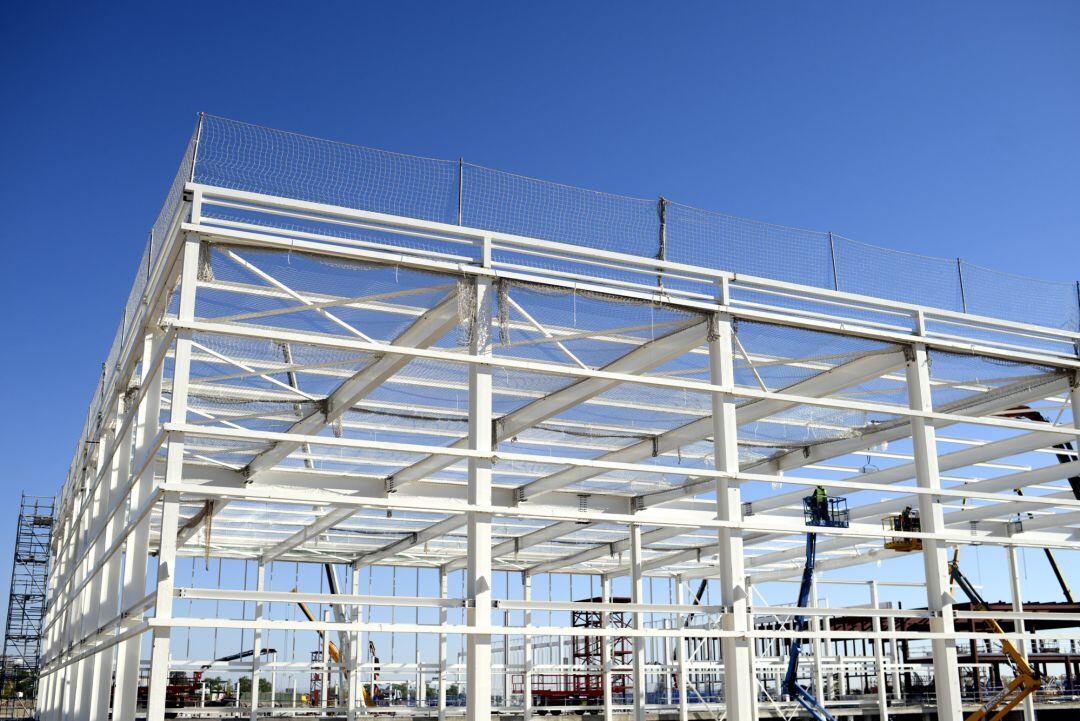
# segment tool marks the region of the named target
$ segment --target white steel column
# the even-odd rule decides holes
[[[523,701],[523,721],[530,721],[533,712],[532,685],[533,652],[531,635],[522,636],[523,651],[523,665],[522,679]],[[523,597],[525,601],[532,601],[532,576],[526,572],[522,576],[523,590]],[[526,608],[523,618],[523,625],[527,630],[532,624],[532,611]],[[603,639],[599,640],[603,643]]]
[[[447,665],[447,643],[446,634],[439,632],[438,637],[438,665],[439,669],[438,684],[438,695],[437,708],[439,721],[445,721],[446,717]],[[439,592],[439,597],[442,601],[447,598],[448,583],[447,578],[447,572],[444,566],[440,566],[438,578]],[[440,628],[446,627],[448,620],[448,608],[444,605],[439,607],[439,616]]]
[[[646,675],[645,671],[646,639],[641,635],[634,635],[633,640],[633,708],[635,721],[645,721],[646,713]],[[631,602],[635,604],[644,604],[642,568],[642,549],[641,528],[639,524],[633,523],[629,525],[629,534],[631,558]],[[644,630],[644,613],[636,610],[633,614],[633,628],[639,631]]]
[[[825,708],[828,694],[825,685],[822,664],[823,655],[825,651],[826,643],[821,637],[816,635],[812,640],[813,656],[812,670],[813,676],[814,692],[820,705]],[[818,586],[816,579],[811,582],[811,589],[810,606],[815,609],[819,607]],[[810,620],[810,628],[815,634],[823,629],[823,624],[820,616],[814,615]]]
[[[146,336],[141,364],[141,384],[145,388],[138,412],[135,433],[134,467],[139,467],[147,457],[160,428],[161,393],[163,366],[151,372],[150,362],[163,348],[164,336],[156,331]],[[123,565],[123,584],[121,605],[125,610],[144,597],[149,553],[148,542],[151,519],[148,513],[132,531],[127,539]],[[141,636],[136,636],[118,644],[117,651],[116,678],[113,705],[113,717],[119,719],[135,718],[138,677],[141,652]],[[127,524],[134,521],[134,514],[151,498],[154,482],[154,465],[150,462],[142,472],[130,495]]]
[[[612,721],[613,713],[612,678],[613,652],[616,638],[601,636],[602,686],[603,721]],[[601,628],[610,628],[610,614],[606,609],[606,604],[611,603],[611,579],[606,575],[601,577],[601,598],[605,608],[601,613]]]
[[[677,669],[678,699],[678,721],[688,721],[688,677],[686,663],[686,655],[688,640],[678,636],[675,641]],[[676,579],[677,594],[675,601],[678,605],[684,605],[686,601],[685,584],[683,577],[679,575]],[[678,630],[686,628],[685,615],[680,613],[676,615]]]
[[[363,692],[360,669],[363,656],[361,651],[363,642],[361,632],[350,632],[350,638],[348,660],[348,696],[347,717],[348,721],[355,721],[358,709],[364,707]],[[353,562],[350,566],[350,595],[358,596],[360,587],[359,580],[360,565]],[[360,605],[353,605],[350,610],[349,618],[354,624],[360,621]]]
[[[324,626],[321,636],[321,666],[319,670],[321,681],[321,691],[319,703],[321,709],[325,709],[328,707],[329,685],[331,677],[330,670],[330,655],[329,651],[330,637],[330,631]],[[324,610],[322,621],[327,625],[332,618],[330,610]]]
[[[251,702],[250,717],[251,721],[256,721],[258,716],[259,696],[260,667],[261,663],[260,658],[264,630],[260,627],[256,627],[253,636],[253,651],[251,669]],[[257,564],[256,590],[262,593],[265,589],[265,578],[266,564],[260,560]],[[256,621],[263,621],[264,604],[262,600],[255,601],[254,616]]]
[[[1005,550],[1007,554],[1010,578],[1010,587],[1012,608],[1013,612],[1023,612],[1023,603],[1020,582],[1020,571],[1017,561],[1017,551],[1015,546],[1007,546]],[[1029,694],[1023,701],[1021,706],[1024,721],[1035,721],[1034,694]],[[1016,642],[1016,646],[1024,659],[1028,660],[1030,644],[1029,640],[1021,640]],[[1015,619],[1013,628],[1018,632],[1026,632],[1025,622],[1021,619]]]
[[[155,610],[155,620],[166,621],[172,618],[179,506],[177,499],[166,496],[162,501]],[[147,715],[148,721],[157,721],[164,718],[170,656],[171,630],[170,626],[157,626],[153,629]],[[185,424],[187,419],[188,391],[192,342],[192,332],[184,330],[179,332],[175,340],[170,420],[173,424]],[[194,319],[200,244],[194,235],[185,240],[182,252],[178,315],[180,322]],[[165,483],[182,483],[185,439],[183,433],[174,433],[169,437],[166,458]]]
[[[953,600],[948,594],[949,576],[945,545],[934,539],[923,539],[923,555],[928,609],[940,613],[930,620],[931,631],[937,633],[952,633],[954,629]],[[959,721],[962,713],[957,653],[954,641],[938,638],[932,641],[938,721]],[[940,489],[940,482],[935,428],[925,418],[913,417],[910,422],[917,485],[926,489]],[[925,346],[917,344],[910,348],[906,371],[910,408],[917,411],[932,411],[929,359]],[[924,494],[917,497],[922,531],[937,535],[946,531],[941,505],[933,497]]]
[[[748,629],[748,600],[745,587],[743,540],[741,531],[723,527],[718,534],[718,561],[721,573],[721,600],[725,610],[721,617],[724,630],[746,633]],[[752,656],[749,637],[723,637],[721,644],[724,667],[724,692],[728,718],[732,721],[748,721],[753,718]],[[735,397],[716,392],[712,396],[713,445],[716,470],[733,474],[740,472]],[[734,388],[735,380],[733,361],[733,329],[730,317],[716,313],[711,320],[712,326],[708,335],[710,378],[711,384]],[[741,491],[738,482],[719,477],[716,482],[716,508],[718,521],[742,522]]]
[[[97,628],[98,606],[100,591],[101,575],[95,572],[103,550],[101,543],[90,543],[109,506],[109,480],[104,476],[99,484],[96,477],[104,468],[106,448],[112,443],[113,430],[103,428],[99,433],[94,455],[96,462],[88,468],[84,482],[90,490],[88,496],[84,540],[79,546],[86,553],[81,564],[83,581],[90,580],[75,594],[73,605],[78,608],[78,619],[72,641],[77,643]],[[72,718],[82,721],[90,717],[91,687],[96,655],[82,659],[74,665],[73,683],[71,688]],[[114,417],[100,420],[102,424],[111,423]]]
[[[877,691],[878,711],[879,721],[888,721],[888,707],[884,661],[883,642],[880,635],[882,629],[880,616],[875,615],[872,619],[872,629],[875,635],[872,642],[873,648]],[[871,609],[879,610],[878,581],[870,581],[869,585]]]
[[[467,595],[472,604],[468,610],[468,624],[472,629],[491,626],[491,514],[469,511],[467,525],[468,536]],[[466,679],[467,697],[466,721],[491,721],[491,634],[469,633],[467,637]],[[484,452],[492,451],[492,376],[490,366],[471,364],[469,368],[469,449]],[[479,277],[474,284],[475,296],[470,319],[470,352],[479,355],[491,355],[492,304],[493,295],[491,280]],[[491,503],[492,464],[490,459],[470,458],[468,462],[468,500],[470,504],[485,506]]]
[[[892,668],[893,698],[897,701],[903,701],[903,692],[901,674],[901,657],[899,645],[896,635],[897,630],[895,617],[891,616],[888,619],[888,627],[890,635],[890,648],[892,664]]]
[[[90,708],[90,718],[94,721],[108,721],[113,678],[114,647],[109,647],[96,654]],[[97,623],[102,626],[117,615],[121,562],[120,553],[114,553],[107,561],[100,572],[102,591]],[[121,488],[125,488],[129,480],[131,452],[135,423],[131,421],[121,435],[111,465],[109,497],[111,506],[121,501],[119,493]],[[119,532],[124,516],[119,510],[110,520],[100,541],[104,549],[110,548]],[[130,411],[122,395],[117,416],[118,432],[126,412]]]

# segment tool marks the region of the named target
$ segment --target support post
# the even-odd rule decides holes
[[[352,631],[350,635],[348,667],[348,694],[347,717],[348,721],[355,721],[358,713],[358,709],[364,705],[363,696],[363,687],[360,677],[360,670],[362,655],[362,640],[360,632]],[[350,595],[359,595],[359,576],[360,568],[357,563],[351,563],[350,568]],[[349,619],[354,623],[359,622],[361,606],[353,605],[350,610]]]
[[[251,721],[257,721],[259,701],[260,659],[264,630],[260,627],[256,627],[253,636],[253,650],[251,668],[251,700],[250,717]],[[265,590],[265,576],[266,564],[260,559],[257,566],[256,591],[261,592]],[[256,622],[263,621],[264,605],[262,600],[255,601],[254,616]]]
[[[179,502],[176,498],[166,496],[162,501],[155,610],[155,620],[166,621],[172,617],[178,525]],[[156,626],[152,634],[150,675],[148,685],[147,721],[158,721],[164,719],[170,656],[171,626]],[[178,426],[187,422],[188,391],[192,344],[192,331],[184,330],[177,334],[174,350],[170,421]],[[182,247],[178,315],[180,321],[194,320],[200,244],[197,238],[189,236]],[[172,484],[182,482],[185,439],[183,433],[173,433],[168,440],[164,481]]]
[[[467,524],[468,536],[467,594],[471,604],[468,610],[468,625],[474,629],[490,626],[492,601],[491,544],[491,514],[469,511]],[[469,633],[467,637],[466,681],[467,695],[466,721],[491,721],[491,634]],[[469,368],[469,449],[489,453],[492,448],[492,375],[490,366],[471,364]],[[470,351],[474,356],[491,355],[492,305],[492,284],[488,278],[477,278],[475,288],[470,326]],[[491,485],[492,464],[490,459],[473,457],[468,459],[468,500],[471,505],[490,506],[492,495]]]
[[[103,650],[96,657],[94,689],[95,695],[91,702],[91,720],[96,721],[108,721],[113,683],[113,663],[116,651],[114,646]],[[116,552],[107,562],[101,572],[104,591],[98,623],[104,624],[117,615],[120,591],[122,557]],[[113,459],[110,498],[117,500],[120,489],[127,487],[131,475],[132,445],[134,440],[136,424],[133,418],[127,425]],[[107,531],[101,541],[105,548],[111,547],[124,525],[125,513],[119,510],[110,521]],[[125,415],[133,411],[122,400],[117,422],[121,424]]]
[[[901,674],[901,657],[900,650],[896,635],[897,631],[895,617],[890,616],[888,620],[888,627],[890,635],[890,646],[892,671],[893,697],[895,701],[903,702],[903,692]]]
[[[888,721],[888,705],[884,659],[883,642],[880,635],[882,629],[880,617],[875,615],[872,620],[872,629],[875,635],[872,642],[877,689],[877,697],[879,721]],[[880,608],[879,602],[878,585],[877,581],[870,581],[869,584],[871,608],[876,611]]]
[[[152,372],[149,363],[163,347],[163,334],[156,330],[145,338],[141,367],[141,383],[144,389],[136,420],[134,466],[139,467],[147,456],[160,429],[161,394],[163,367]],[[148,513],[132,530],[127,540],[123,563],[123,584],[121,606],[126,609],[145,595],[151,517]],[[119,719],[135,718],[138,679],[141,651],[141,637],[133,637],[120,643],[117,648],[116,677],[113,704],[113,717]],[[135,521],[132,515],[149,499],[153,490],[153,464],[148,464],[133,487],[130,499],[127,524]]]
[[[1006,546],[1010,579],[1010,587],[1012,610],[1016,612],[1023,612],[1023,604],[1020,581],[1020,571],[1017,561],[1017,551],[1015,546]],[[1035,721],[1034,694],[1029,694],[1023,701],[1021,706],[1024,721]],[[1030,643],[1026,640],[1016,642],[1016,646],[1024,659],[1028,660]],[[1013,624],[1016,631],[1021,633],[1025,631],[1025,622],[1021,619],[1016,619]]]
[[[447,661],[447,639],[445,633],[438,633],[438,665],[439,669],[438,684],[438,721],[446,721]],[[448,584],[446,567],[440,566],[438,579],[439,589],[439,598],[444,601],[447,597]],[[444,606],[440,606],[439,613],[440,629],[448,624],[448,609]]]
[[[826,708],[827,696],[827,690],[825,686],[822,664],[822,660],[826,645],[825,639],[816,636],[812,639],[813,657],[812,669],[813,675],[814,693],[822,708]],[[818,584],[816,578],[811,582],[811,597],[810,602],[812,608],[819,608]],[[811,630],[816,633],[822,630],[823,626],[821,618],[816,615],[811,618],[810,625]]]
[[[531,721],[533,710],[532,687],[533,652],[531,635],[524,635],[523,640],[523,666],[522,681],[523,703],[523,721]],[[523,597],[525,601],[532,601],[532,576],[526,572],[522,576],[523,590]],[[532,611],[527,608],[524,612],[523,625],[527,630],[532,624]],[[604,639],[600,639],[602,644]]]
[[[321,637],[322,641],[321,654],[321,666],[320,671],[321,683],[320,708],[324,710],[328,707],[329,688],[329,684],[331,676],[330,671],[330,656],[329,651],[330,633],[324,625]],[[331,620],[331,612],[325,609],[322,620],[328,624]]]
[[[725,630],[744,633],[748,631],[748,599],[746,593],[742,531],[738,529],[723,528],[718,531],[718,558],[721,574],[722,625]],[[724,637],[720,643],[724,666],[724,692],[728,718],[732,721],[748,721],[753,718],[752,698],[754,691],[752,683],[753,671],[749,637],[745,636]],[[712,393],[713,446],[716,470],[734,475],[740,471],[735,398],[722,392]],[[726,314],[716,313],[711,320],[712,326],[708,335],[710,378],[712,384],[731,388],[735,386],[732,320]],[[716,508],[718,520],[738,523],[742,521],[741,491],[738,482],[727,478],[718,478],[716,482]]]
[[[937,613],[930,620],[931,631],[937,633],[952,633],[954,629],[953,600],[948,593],[949,576],[945,545],[934,539],[923,539],[923,557],[928,609]],[[937,712],[939,721],[960,721],[962,712],[957,651],[952,640],[937,638],[932,643]],[[940,482],[935,428],[924,417],[913,417],[910,422],[917,483],[920,488],[933,490],[941,487]],[[933,410],[931,396],[929,358],[924,344],[914,344],[907,352],[906,374],[910,409],[917,411],[927,412]],[[938,534],[946,531],[941,504],[933,497],[925,494],[918,497],[921,527],[924,532]]]
[[[612,670],[615,641],[614,637],[600,637],[602,666],[602,707],[603,721],[612,721],[613,715]],[[602,601],[605,605],[611,603],[611,579],[606,575],[601,577],[601,595]],[[610,612],[605,609],[601,613],[601,627],[610,628]]]
[[[646,721],[646,675],[645,671],[646,639],[641,635],[634,635],[633,640],[633,705],[634,721]],[[644,604],[643,587],[641,526],[633,522],[629,527],[631,562],[631,602],[635,604]],[[640,631],[644,630],[644,614],[637,610],[633,614],[633,629]]]
[[[677,678],[678,686],[678,721],[688,721],[688,678],[686,662],[686,656],[688,639],[680,637],[675,639],[676,645]],[[676,603],[683,606],[686,602],[685,583],[683,577],[679,575],[676,579],[677,594]],[[686,615],[681,613],[676,615],[678,627],[680,630],[686,627]]]

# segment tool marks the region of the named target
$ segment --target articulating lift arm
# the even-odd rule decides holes
[[[791,643],[790,654],[786,673],[783,682],[783,691],[797,702],[817,721],[836,721],[835,717],[823,708],[818,700],[804,687],[798,683],[798,666],[802,643],[802,639],[794,638]],[[806,541],[806,557],[798,599],[798,608],[808,607],[813,578],[816,556],[817,533],[808,533]],[[795,631],[804,631],[807,626],[806,616],[800,615],[795,617],[793,625]]]
[[[333,641],[327,640],[327,649],[330,660],[336,663],[340,663],[341,655]],[[368,707],[375,707],[375,702],[368,690],[366,686],[361,685],[361,691],[363,698],[364,705]],[[309,621],[314,622],[315,618],[305,603],[298,601],[297,604],[302,612]],[[379,661],[375,653],[375,648],[373,643],[369,641],[369,650],[373,657],[377,670]],[[320,630],[317,632],[320,638],[324,638],[324,632]],[[378,695],[378,686],[375,687],[375,694]]]
[[[1004,654],[1009,660],[1014,672],[1014,678],[1000,691],[988,700],[978,709],[967,717],[966,721],[999,721],[1027,697],[1042,686],[1042,676],[1031,667],[1016,647],[1006,638],[1002,638],[1000,642]],[[950,576],[971,600],[972,607],[980,611],[990,611],[989,606],[960,570],[955,562],[950,565]],[[987,619],[994,631],[1004,636],[1005,632],[995,619]]]

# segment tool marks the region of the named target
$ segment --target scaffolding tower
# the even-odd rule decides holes
[[[24,495],[21,497],[5,632],[4,652],[0,672],[0,718],[32,718],[38,678],[40,645],[49,571],[49,552],[53,520],[54,497]]]

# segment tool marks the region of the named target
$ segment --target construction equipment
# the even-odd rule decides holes
[[[921,523],[918,511],[907,506],[903,512],[887,516],[882,519],[882,526],[884,530],[896,532],[909,532],[916,533],[921,531]],[[887,537],[884,545],[886,549],[904,552],[919,551],[923,548],[922,539],[907,537]]]
[[[166,707],[171,708],[181,708],[198,706],[203,704],[201,685],[205,672],[211,669],[215,664],[235,661],[256,655],[255,651],[250,649],[215,659],[211,662],[203,665],[199,670],[193,672],[189,678],[183,672],[171,673],[169,682],[166,686]],[[148,697],[148,691],[146,686],[140,686],[137,692],[139,700],[144,703]],[[259,655],[267,657],[274,656],[277,652],[273,647],[259,650]],[[211,699],[204,705],[213,706],[222,706],[226,704],[225,699]]]
[[[374,707],[379,694],[379,689],[378,685],[373,685],[370,694],[366,686],[360,685],[364,704],[367,707]],[[331,662],[340,663],[341,659],[340,651],[332,641],[327,640],[327,647]],[[378,681],[378,667],[379,661],[374,644],[369,640],[368,649],[377,667],[373,679]],[[315,618],[305,603],[298,600],[297,604],[302,612],[309,621],[314,622]],[[321,640],[324,635],[323,630],[317,630],[318,634]],[[348,675],[347,669],[344,674]],[[294,587],[293,592],[297,592]]]
[[[808,526],[846,528],[850,524],[846,498],[827,498],[820,486],[816,494],[803,498],[804,520]],[[782,687],[785,693],[798,703],[817,721],[836,721],[809,690],[798,683],[798,667],[803,639],[797,637],[792,640],[788,664]],[[799,608],[806,608],[809,602],[816,559],[816,549],[817,533],[809,532],[806,539],[806,557],[797,604]],[[808,626],[806,615],[797,615],[793,620],[793,628],[798,632],[804,632]],[[820,695],[821,689],[814,689]]]
[[[1030,666],[1018,649],[1004,636],[1005,632],[995,619],[986,619],[992,629],[1003,636],[1000,642],[1003,652],[1014,672],[1014,678],[975,711],[967,717],[965,721],[999,721],[1027,697],[1039,689],[1043,683],[1043,676]],[[950,577],[964,592],[968,597],[973,609],[980,611],[990,611],[989,606],[960,570],[956,562],[950,564]]]

